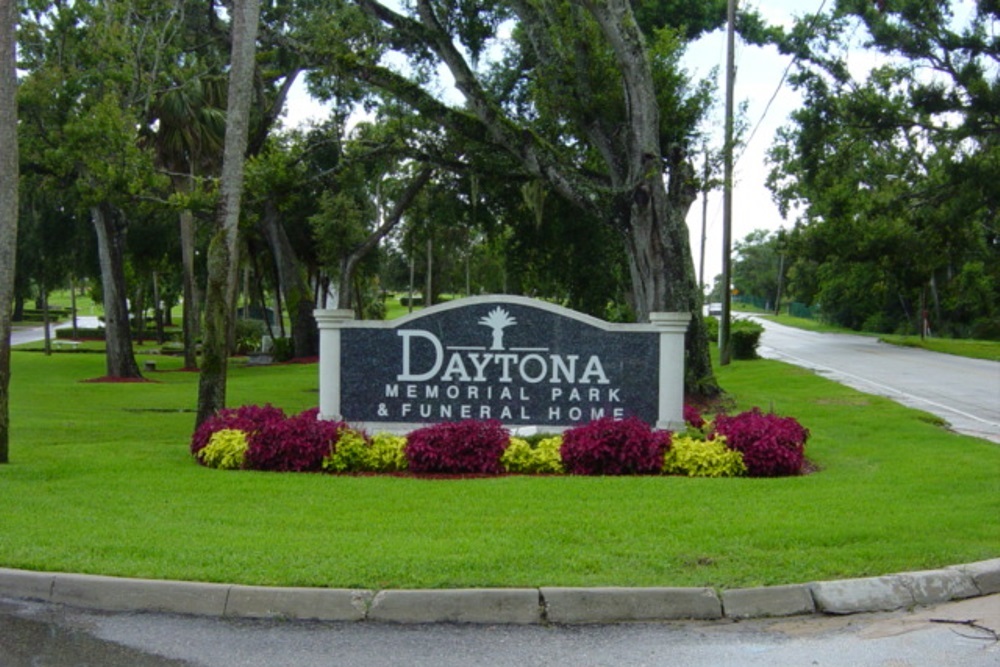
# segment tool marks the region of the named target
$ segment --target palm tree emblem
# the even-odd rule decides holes
[[[507,311],[498,306],[479,320],[479,324],[489,327],[493,330],[493,342],[490,350],[503,350],[503,330],[507,327],[516,324],[516,319],[511,316]]]

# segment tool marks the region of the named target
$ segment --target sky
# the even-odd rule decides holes
[[[748,142],[742,149],[734,168],[734,177],[731,238],[734,244],[756,229],[775,230],[794,225],[794,220],[783,220],[765,185],[769,167],[766,162],[766,154],[778,129],[788,122],[789,115],[801,104],[801,97],[782,79],[793,58],[779,54],[774,47],[762,48],[741,43],[737,34],[735,53],[736,76],[734,86],[734,105],[747,104]],[[721,272],[723,253],[723,192],[719,190],[708,194],[707,215],[703,215],[703,202],[701,198],[693,205],[687,217],[696,272],[700,266],[703,217],[706,230],[703,282],[710,287]],[[718,97],[716,131],[710,145],[717,147],[723,144],[725,92],[726,35],[723,29],[705,37],[690,47],[683,62],[691,75],[699,79],[710,74],[713,67],[718,68]],[[769,23],[790,27],[794,17],[814,12],[823,4],[823,0],[757,0],[740,6],[755,6]],[[703,164],[695,159],[696,169]]]
[[[792,58],[778,54],[774,47],[762,48],[741,44],[737,36],[735,53],[736,69],[734,96],[736,105],[747,102],[747,119],[754,134],[735,166],[734,175],[732,235],[734,244],[756,229],[776,230],[794,225],[794,220],[784,221],[765,186],[768,169],[764,158],[778,128],[787,122],[788,116],[801,103],[801,98],[781,79]],[[713,68],[718,68],[718,91],[717,120],[710,125],[718,130],[711,143],[719,147],[723,142],[722,132],[725,92],[726,32],[721,29],[690,46],[683,62],[691,75],[698,80],[710,74]],[[705,267],[704,281],[710,286],[721,271],[722,260],[723,208],[721,190],[709,194],[706,220]],[[739,6],[755,6],[770,23],[790,26],[794,17],[815,12],[826,0],[749,0]],[[323,106],[310,99],[300,85],[290,98],[285,123],[291,126],[325,117]],[[692,207],[687,218],[695,267],[698,273],[701,254],[702,202],[700,198]],[[702,161],[695,159],[695,167],[699,169]]]

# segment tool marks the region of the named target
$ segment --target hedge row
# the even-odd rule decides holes
[[[319,420],[316,408],[290,417],[280,409],[267,405],[224,410],[198,427],[191,441],[191,451],[200,464],[221,469],[346,473],[390,473],[406,471],[414,474],[489,475],[504,474],[642,475],[663,474],[711,477],[738,476],[769,477],[801,474],[805,460],[804,447],[810,433],[794,419],[753,410],[733,416],[719,415],[711,422],[689,406],[685,408],[686,432],[655,431],[639,419],[600,419],[565,431],[560,435],[542,435],[529,438],[514,437],[500,422],[471,420],[436,424],[416,430],[405,437],[386,434],[369,435],[342,422]]]

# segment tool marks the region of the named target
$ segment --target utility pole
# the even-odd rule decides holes
[[[709,151],[707,141],[704,147],[704,159],[705,157],[704,171],[702,207],[702,220],[699,269],[698,279],[702,297],[704,297],[705,280],[704,271],[707,231],[707,217],[710,169]]]
[[[729,0],[727,14],[727,53],[726,76],[725,132],[724,147],[724,199],[722,277],[722,310],[719,331],[719,355],[720,365],[729,365],[731,358],[731,247],[733,167],[734,102],[735,60],[735,28],[736,0]]]
[[[777,278],[777,286],[774,313],[775,316],[780,315],[784,278],[786,240],[784,228],[778,231],[776,245],[779,256],[779,266]]]

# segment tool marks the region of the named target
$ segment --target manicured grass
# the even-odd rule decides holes
[[[756,405],[799,418],[813,433],[806,453],[822,470],[804,477],[775,479],[516,477],[452,480],[218,471],[197,466],[187,451],[197,392],[197,375],[177,370],[182,360],[155,356],[162,371],[147,374],[155,383],[109,384],[80,382],[103,374],[103,358],[96,354],[13,353],[11,464],[0,467],[0,566],[143,577],[281,585],[351,587],[598,586],[694,586],[741,587],[882,574],[979,560],[1000,556],[1000,446],[943,431],[923,414],[840,386],[800,369],[770,361],[735,362],[720,370],[720,378],[742,409]],[[235,364],[230,375],[229,404],[272,402],[293,413],[316,405],[317,365],[250,367]]]
[[[927,337],[923,339],[915,336],[882,335],[879,340],[888,343],[902,346],[913,347],[960,356],[996,361],[1000,361],[1000,342],[996,341],[968,340],[962,340]]]
[[[393,320],[411,313],[409,306],[402,305],[398,297],[391,297],[386,300],[386,320]],[[413,306],[413,313],[422,310],[423,306]]]

